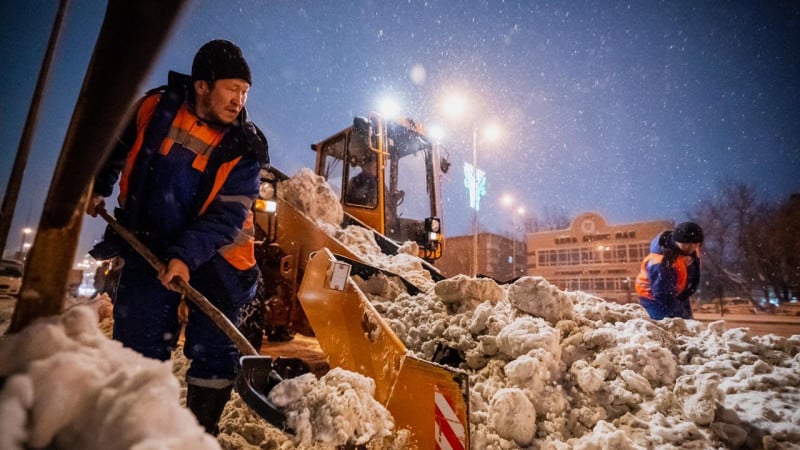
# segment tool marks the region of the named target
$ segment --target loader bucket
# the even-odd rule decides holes
[[[274,405],[267,397],[272,388],[285,379],[296,377],[310,371],[308,365],[300,359],[294,358],[278,358],[274,360],[270,357],[258,356],[241,356],[240,361],[240,372],[236,379],[236,390],[246,404],[256,413],[278,429],[291,433],[286,424],[286,416],[283,410]]]
[[[376,385],[375,398],[392,413],[397,428],[405,428],[411,431],[419,448],[442,448],[469,449],[468,408],[468,378],[464,372],[413,357],[349,276],[349,265],[337,259],[326,247],[310,257],[298,296],[321,347],[327,356],[331,367],[340,367],[372,378]]]

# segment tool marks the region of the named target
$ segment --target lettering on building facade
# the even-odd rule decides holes
[[[637,235],[635,230],[630,230],[628,231],[618,231],[613,234],[609,233],[591,234],[583,235],[581,239],[582,242],[593,242],[611,240],[636,239]],[[561,245],[578,243],[578,238],[574,236],[568,236],[564,237],[558,237],[554,238],[554,245]]]

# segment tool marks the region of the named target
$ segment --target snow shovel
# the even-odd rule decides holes
[[[268,356],[261,356],[258,352],[231,321],[203,295],[181,278],[176,277],[171,280],[171,286],[191,301],[205,313],[226,335],[234,344],[241,355],[239,372],[235,384],[237,392],[251,409],[274,426],[285,432],[292,434],[286,423],[286,414],[266,398],[270,390],[284,379],[295,377],[310,371],[309,366],[300,358],[272,358]],[[103,208],[98,208],[97,212],[113,229],[122,238],[159,273],[165,267],[159,258],[132,233],[123,226]]]

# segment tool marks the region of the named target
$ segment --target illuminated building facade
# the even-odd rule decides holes
[[[527,235],[527,275],[540,275],[563,290],[579,290],[622,303],[639,302],[633,284],[640,269],[641,261],[649,252],[650,243],[657,234],[674,226],[671,221],[654,221],[617,225],[609,225],[599,213],[588,212],[578,216],[567,229],[531,233]]]

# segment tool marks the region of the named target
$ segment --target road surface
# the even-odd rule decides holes
[[[721,316],[717,313],[695,313],[694,316],[696,320],[706,323],[722,320],[726,321],[726,329],[737,328],[749,328],[751,334],[756,335],[774,334],[785,337],[789,337],[793,335],[800,335],[800,317],[787,315],[747,314],[726,314]]]

